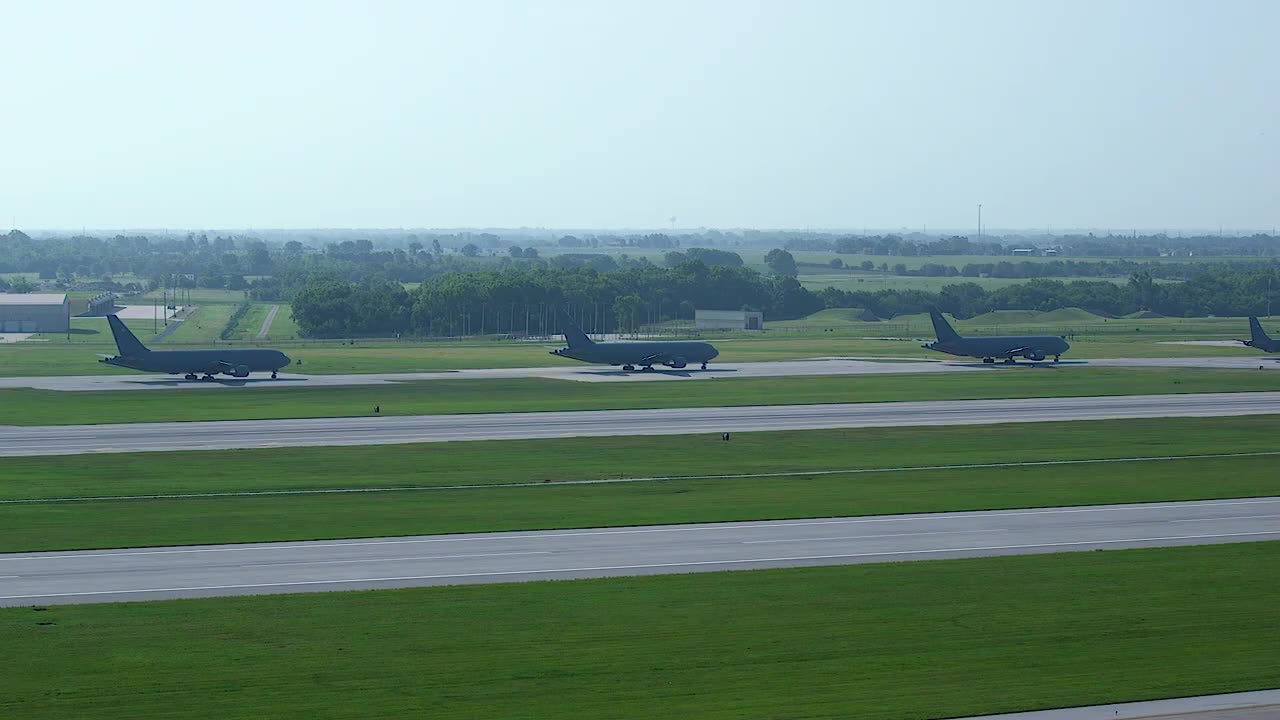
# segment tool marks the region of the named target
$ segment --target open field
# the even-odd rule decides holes
[[[237,304],[248,299],[247,291],[201,288],[179,289],[180,304],[184,304],[189,300],[192,305],[207,304]],[[154,290],[141,295],[148,300],[160,300],[166,297],[172,298],[174,294],[174,289]]]
[[[0,610],[0,625],[9,653],[24,659],[8,673],[0,714],[30,719],[120,717],[121,707],[140,717],[210,717],[402,717],[428,712],[435,718],[508,717],[844,717],[877,720],[938,717],[1267,688],[1280,684],[1275,643],[1280,617],[1272,611],[1273,578],[1280,574],[1280,542],[1202,547],[657,577],[365,592]]]
[[[1175,419],[971,427],[891,428],[842,431],[739,433],[727,444],[714,435],[480,442],[439,445],[189,452],[0,459],[0,551],[192,544],[817,517],[1244,497],[1276,494],[1275,457],[1266,455],[1032,465],[1018,463],[1274,452],[1280,416],[1218,419]],[[104,496],[184,495],[239,492],[247,495],[108,500]],[[596,484],[561,484],[622,477],[678,479]],[[299,491],[370,490],[404,487],[404,491],[290,494]],[[716,479],[704,476],[744,474],[766,477]],[[98,500],[61,502],[66,497]],[[1002,467],[964,467],[995,463]]]
[[[1187,368],[1048,368],[1011,373],[998,371],[955,374],[749,378],[694,382],[627,382],[600,384],[541,378],[421,380],[391,384],[255,389],[227,388],[198,392],[156,391],[63,391],[20,389],[0,389],[0,425],[39,425],[368,416],[379,405],[382,415],[401,415],[699,407],[864,402],[1271,391],[1280,390],[1280,376],[1273,372]]]
[[[237,306],[233,304],[207,304],[196,306],[179,327],[164,339],[163,345],[189,345],[212,346],[219,343],[219,337],[227,322],[235,311]]]

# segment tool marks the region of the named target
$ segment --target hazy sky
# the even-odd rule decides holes
[[[600,2],[31,2],[0,0],[0,227],[50,228],[189,227],[665,227],[674,215],[680,227],[970,228],[979,202],[992,228],[1269,228],[1280,223],[1280,2],[1070,1]]]

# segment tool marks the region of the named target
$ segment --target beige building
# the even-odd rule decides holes
[[[763,330],[763,313],[756,311],[738,311],[704,310],[698,309],[695,313],[695,328],[699,330]]]
[[[67,294],[0,294],[0,332],[11,333],[61,333],[68,332],[70,328],[70,304]]]

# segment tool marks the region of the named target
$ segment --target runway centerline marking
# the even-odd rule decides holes
[[[941,531],[908,533],[896,533],[852,536],[837,536],[806,538],[795,538],[767,540],[741,541],[742,545],[792,543],[801,542],[819,542],[845,540],[874,539],[880,538],[969,534],[1008,532],[1008,528],[991,528],[993,529]]]
[[[454,559],[467,558],[500,557],[554,554],[550,551],[530,551],[526,552],[464,554],[383,558],[372,558],[318,561],[308,561],[248,564],[240,565],[241,568],[272,567],[307,565],[350,564],[380,562]]]
[[[1037,510],[1022,510],[1016,509],[982,512],[964,512],[882,517],[861,517],[824,520],[734,523],[663,527],[607,529],[596,530],[513,534],[495,533],[482,535],[431,537],[379,540],[360,540],[303,544],[276,544],[272,543],[211,547],[182,547],[161,549],[96,552],[86,551],[68,554],[0,556],[0,562],[13,561],[75,559],[103,557],[190,554],[226,552],[251,552],[410,544],[423,544],[480,541],[532,540],[587,536],[634,535],[679,532],[714,532],[727,530],[788,528],[813,526],[892,522],[913,522],[1106,512],[1138,511],[1280,503],[1280,498],[1138,504],[1099,507],[1073,507]]]
[[[498,577],[520,575],[542,575],[581,572],[601,572],[778,562],[791,562],[952,553],[1119,544],[1133,542],[1150,542],[1274,535],[1280,535],[1279,530],[1242,533],[1153,537],[967,547],[800,556],[695,561],[605,566],[478,572],[466,573],[282,582],[158,588],[151,588],[15,595],[0,596],[0,600],[138,594],[145,593],[226,590],[365,583],[460,579],[479,577]]]

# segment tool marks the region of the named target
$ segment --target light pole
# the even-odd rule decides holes
[[[977,233],[979,238],[983,237],[982,236],[982,205],[980,202],[977,206]]]

